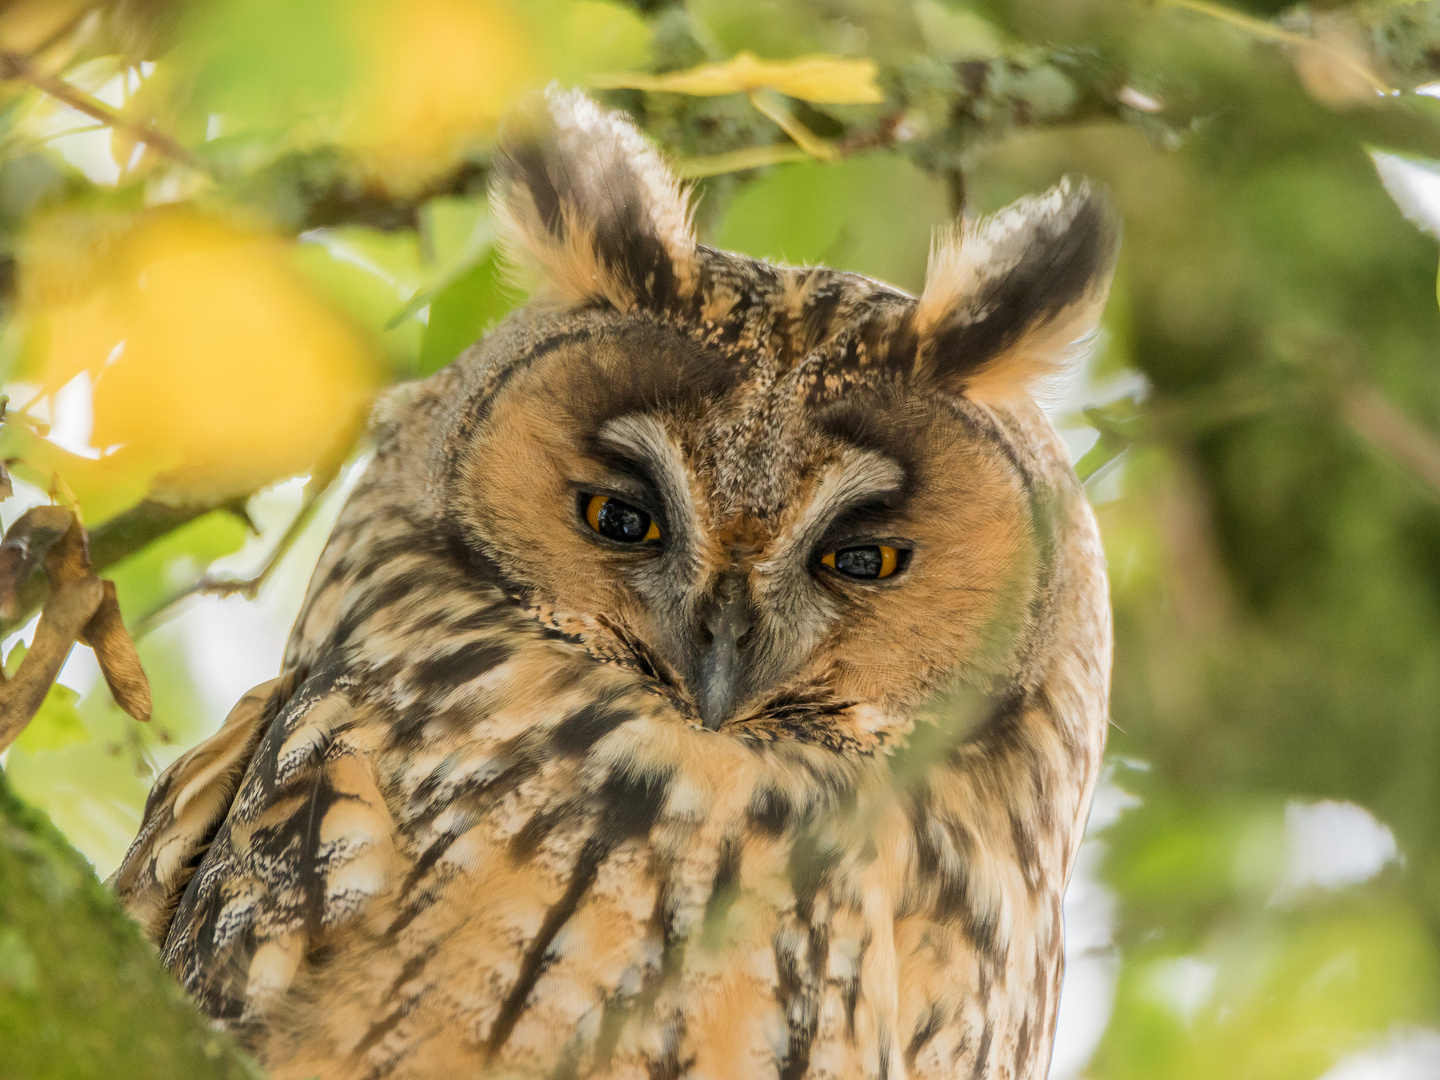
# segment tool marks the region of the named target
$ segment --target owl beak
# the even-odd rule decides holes
[[[698,667],[698,705],[705,727],[716,731],[734,711],[742,682],[741,645],[751,627],[752,617],[746,600],[743,580],[737,575],[725,575],[715,599],[702,624],[709,637]]]

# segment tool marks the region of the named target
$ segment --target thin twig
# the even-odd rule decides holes
[[[678,161],[675,166],[677,174],[683,179],[694,179],[810,159],[810,155],[798,146],[779,143],[769,145],[755,146],[713,155],[694,157]]]
[[[1400,92],[1379,78],[1369,67],[1342,49],[1318,39],[1291,31],[1262,20],[1249,16],[1208,0],[1159,0],[1164,5],[1193,11],[1237,27],[1261,39],[1317,49],[1331,55],[1336,61],[1363,80],[1379,93],[1389,96]]]
[[[1440,439],[1423,429],[1372,387],[1362,384],[1349,387],[1343,395],[1342,403],[1346,418],[1354,430],[1373,445],[1412,470],[1436,491],[1440,493]]]
[[[681,159],[675,164],[676,171],[685,180],[743,171],[779,164],[815,159],[815,155],[798,145],[778,143],[743,148],[718,154]],[[839,140],[825,143],[829,150],[829,156],[823,160],[839,160],[872,150],[885,148],[908,138],[903,112],[897,112],[884,117],[875,129],[856,132]],[[819,141],[817,137],[804,128],[810,138]]]
[[[315,475],[307,485],[301,507],[269,554],[259,572],[246,579],[219,579],[206,576],[166,598],[133,622],[133,633],[136,638],[143,637],[161,624],[176,605],[194,595],[215,595],[220,596],[241,595],[252,601],[311,522],[324,496],[330,489],[339,471],[335,468]]]
[[[61,78],[40,70],[25,56],[10,52],[0,52],[0,80],[17,80],[25,82],[69,107],[152,148],[164,156],[198,170],[207,172],[211,169],[206,162],[175,140],[146,123],[131,121],[103,102]]]

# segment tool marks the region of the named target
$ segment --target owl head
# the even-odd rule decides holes
[[[771,264],[696,243],[686,196],[660,156],[627,121],[579,94],[552,92],[509,124],[497,154],[493,199],[512,262],[531,278],[533,299],[444,372],[381,407],[379,429],[400,432],[425,467],[422,497],[482,579],[505,590],[552,634],[655,683],[694,724],[722,731],[777,731],[827,718],[884,728],[957,679],[988,685],[1028,678],[1063,589],[1054,552],[1064,544],[1064,507],[1081,496],[1062,447],[1029,393],[1065,365],[1096,326],[1117,252],[1118,226],[1103,197],[1068,181],[984,220],[966,221],[936,240],[920,297],[852,273]]]

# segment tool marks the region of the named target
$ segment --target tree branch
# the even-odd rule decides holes
[[[161,1077],[182,1080],[262,1080],[261,1070],[192,1005],[111,893],[42,813],[25,806],[10,791],[0,770],[0,992],[4,1005],[0,1018],[5,1047],[0,1053],[0,1072],[7,1076],[58,1077],[93,1080],[119,1076]]]
[[[59,77],[41,70],[26,56],[12,52],[0,52],[0,79],[23,81],[71,108],[152,148],[166,157],[197,170],[210,172],[209,164],[172,138],[148,124],[133,122],[114,109]]]
[[[1374,446],[1414,472],[1436,492],[1440,494],[1440,440],[1420,427],[1371,386],[1358,384],[1350,387],[1343,393],[1342,402],[1344,413],[1352,428]]]
[[[224,509],[243,514],[243,502],[193,507],[174,507],[159,502],[145,501],[96,528],[89,535],[91,565],[98,574],[178,528],[216,509]],[[0,621],[0,638],[24,627],[50,594],[50,586],[43,569],[36,567],[16,593],[13,616]]]

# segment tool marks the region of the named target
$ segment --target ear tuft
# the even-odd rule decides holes
[[[1109,288],[1120,239],[1120,221],[1106,197],[1083,182],[1073,186],[1067,178],[1044,195],[1022,199],[988,218],[964,222],[938,238],[932,249],[925,288],[913,316],[918,345],[916,373],[948,391],[980,400],[1005,400],[1029,394],[1048,377],[1058,374],[1096,330]]]
[[[537,279],[540,297],[568,306],[605,302],[624,312],[639,307],[662,309],[694,292],[697,272],[689,202],[658,152],[621,113],[604,110],[581,92],[552,89],[527,101],[503,129],[495,160],[492,197],[507,259]]]

